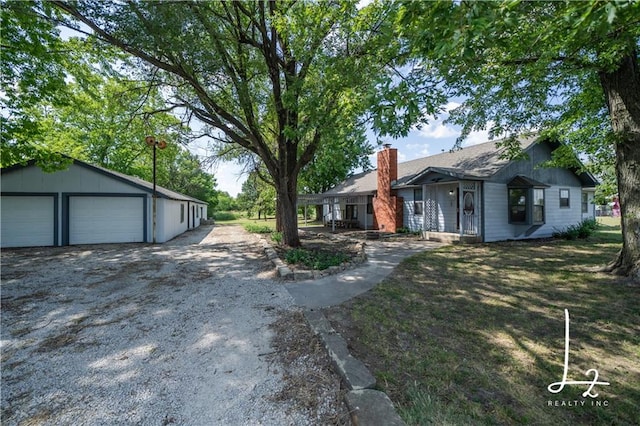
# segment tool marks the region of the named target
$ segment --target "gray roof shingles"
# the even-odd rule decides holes
[[[465,147],[456,151],[443,153],[409,161],[398,164],[398,179],[395,185],[398,186],[409,183],[413,179],[429,169],[436,169],[445,170],[449,173],[463,175],[479,179],[488,179],[509,163],[509,160],[501,157],[505,150],[495,145],[501,141],[492,141]],[[377,189],[377,170],[373,170],[352,176],[325,193],[326,195],[371,193]],[[537,140],[537,136],[520,138],[520,143],[523,150],[529,149]]]

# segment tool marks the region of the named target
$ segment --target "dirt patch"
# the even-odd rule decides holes
[[[329,424],[336,413],[335,398],[325,397],[324,382],[313,375],[331,374],[324,367],[314,370],[314,358],[299,351],[291,370],[265,355],[274,351],[270,342],[275,333],[268,326],[279,318],[278,312],[296,310],[292,299],[280,282],[272,280],[273,271],[267,269],[269,263],[256,239],[239,227],[200,227],[162,245],[130,244],[6,250],[2,251],[2,341],[1,414],[3,424],[97,424],[107,419],[114,424]],[[273,395],[285,395],[283,371],[294,377],[297,371],[308,371],[310,387],[317,386],[316,406],[308,408],[285,398],[273,400]],[[300,351],[291,344],[279,350],[285,358],[291,357],[286,350]],[[287,323],[293,333],[298,318]],[[305,346],[309,339],[303,334],[299,343]],[[296,370],[298,363],[308,369]]]
[[[278,320],[269,327],[276,333],[272,344],[275,351],[271,356],[278,360],[284,371],[284,385],[281,391],[272,396],[274,401],[291,401],[298,409],[306,411],[316,424],[331,425],[351,425],[349,413],[343,402],[345,392],[338,377],[332,369],[330,360],[326,351],[315,334],[307,324],[303,314],[299,311],[291,312],[282,311]]]

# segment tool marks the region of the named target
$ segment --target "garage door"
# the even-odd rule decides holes
[[[0,210],[1,236],[0,246],[7,247],[54,246],[55,224],[55,196],[1,196]]]
[[[69,244],[117,243],[122,242],[144,242],[144,206],[142,197],[118,197],[70,196],[69,201],[69,226]]]

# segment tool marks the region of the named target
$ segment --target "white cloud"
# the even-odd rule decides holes
[[[459,135],[459,131],[451,126],[442,124],[439,120],[435,120],[424,127],[423,125],[418,131],[421,136],[429,138],[438,139],[443,139],[448,138],[455,137]]]
[[[410,157],[410,159],[420,158],[432,155],[430,149],[430,144],[426,143],[411,143],[406,145],[406,149],[413,154]]]
[[[452,110],[460,106],[461,104],[457,102],[451,101],[450,101],[444,106],[444,110],[447,114],[448,113]]]

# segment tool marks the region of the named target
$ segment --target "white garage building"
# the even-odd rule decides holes
[[[66,169],[47,174],[34,164],[1,169],[0,234],[0,247],[51,246],[104,243],[153,242],[152,183],[77,160]],[[197,228],[207,212],[207,204],[203,201],[157,186],[156,242],[165,242],[190,229]]]

